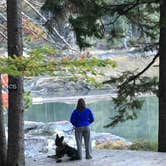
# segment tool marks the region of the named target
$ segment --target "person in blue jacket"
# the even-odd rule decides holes
[[[70,121],[73,125],[75,128],[75,137],[80,161],[82,158],[82,138],[84,138],[85,149],[86,155],[86,159],[91,159],[92,157],[91,139],[90,138],[90,129],[89,125],[93,122],[94,122],[94,116],[92,111],[88,108],[86,108],[86,105],[84,99],[80,98],[77,103],[77,105],[76,109],[74,109],[71,115]]]

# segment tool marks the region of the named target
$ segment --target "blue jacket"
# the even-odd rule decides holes
[[[71,116],[70,121],[73,125],[73,126],[77,127],[81,127],[90,125],[94,120],[94,116],[92,112],[89,108],[87,108],[83,111],[80,111],[76,109],[74,110],[73,111]]]

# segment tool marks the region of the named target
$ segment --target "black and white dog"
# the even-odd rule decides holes
[[[70,146],[66,143],[64,141],[64,136],[59,137],[57,133],[55,141],[56,149],[55,148],[56,155],[54,155],[54,156],[56,160],[56,162],[68,161],[68,160],[72,161],[73,160],[79,160],[79,158],[78,151],[74,148]]]

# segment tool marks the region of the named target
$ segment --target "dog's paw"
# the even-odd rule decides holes
[[[55,163],[59,163],[63,161],[59,159],[55,161],[57,162]]]

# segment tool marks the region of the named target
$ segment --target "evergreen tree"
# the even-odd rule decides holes
[[[44,6],[43,4],[42,10],[50,11],[54,14],[53,19],[57,15],[63,14],[64,16],[64,12],[70,11],[70,15],[68,14],[67,16],[76,34],[76,39],[78,44],[81,49],[87,47],[91,45],[89,42],[89,37],[103,38],[106,34],[108,40],[112,41],[111,40],[123,38],[134,30],[134,27],[138,27],[138,31],[136,35],[137,39],[137,43],[133,44],[148,46],[146,48],[150,45],[154,50],[156,47],[156,42],[158,42],[159,32],[158,22],[159,18],[159,0],[130,0],[126,1],[108,0],[78,0],[80,1],[72,0],[61,0],[63,1],[54,0],[52,1],[46,0]]]
[[[74,0],[58,1],[54,0],[56,6],[55,7],[53,12],[56,14],[56,9],[61,5],[60,11],[61,9],[66,7],[66,5],[70,3],[75,5],[76,10],[77,14],[74,14],[70,16],[69,20],[72,25],[77,37],[77,42],[81,48],[89,46],[89,44],[86,39],[89,37],[94,36],[100,38],[104,36],[104,31],[106,27],[103,17],[109,17],[111,21],[107,24],[112,26],[111,32],[110,34],[112,38],[117,36],[117,29],[114,25],[121,16],[126,17],[127,21],[133,25],[137,26],[140,31],[140,38],[146,38],[141,42],[145,46],[144,49],[152,49],[150,48],[158,49],[159,46],[159,51],[151,63],[146,66],[140,73],[135,74],[132,72],[127,72],[123,73],[121,77],[112,79],[105,82],[110,83],[116,83],[120,81],[121,85],[117,86],[118,90],[118,97],[114,99],[114,103],[118,108],[118,114],[113,120],[107,127],[116,125],[119,121],[123,121],[129,119],[134,119],[138,116],[134,110],[142,106],[142,101],[138,101],[136,97],[136,93],[143,92],[153,92],[159,96],[159,137],[158,141],[159,146],[158,150],[166,153],[166,120],[165,111],[166,105],[165,70],[166,60],[165,56],[166,52],[166,20],[165,22],[166,14],[166,2],[163,0],[129,0],[125,1],[117,0],[82,0],[78,1]],[[151,79],[143,77],[141,79],[141,76],[153,63],[158,56],[160,57],[160,66],[159,93],[157,87],[158,83],[158,79],[155,78]],[[130,108],[131,112],[125,112],[128,110],[125,108]],[[159,13],[160,15],[160,25],[159,22]],[[46,0],[46,4],[50,2]]]

